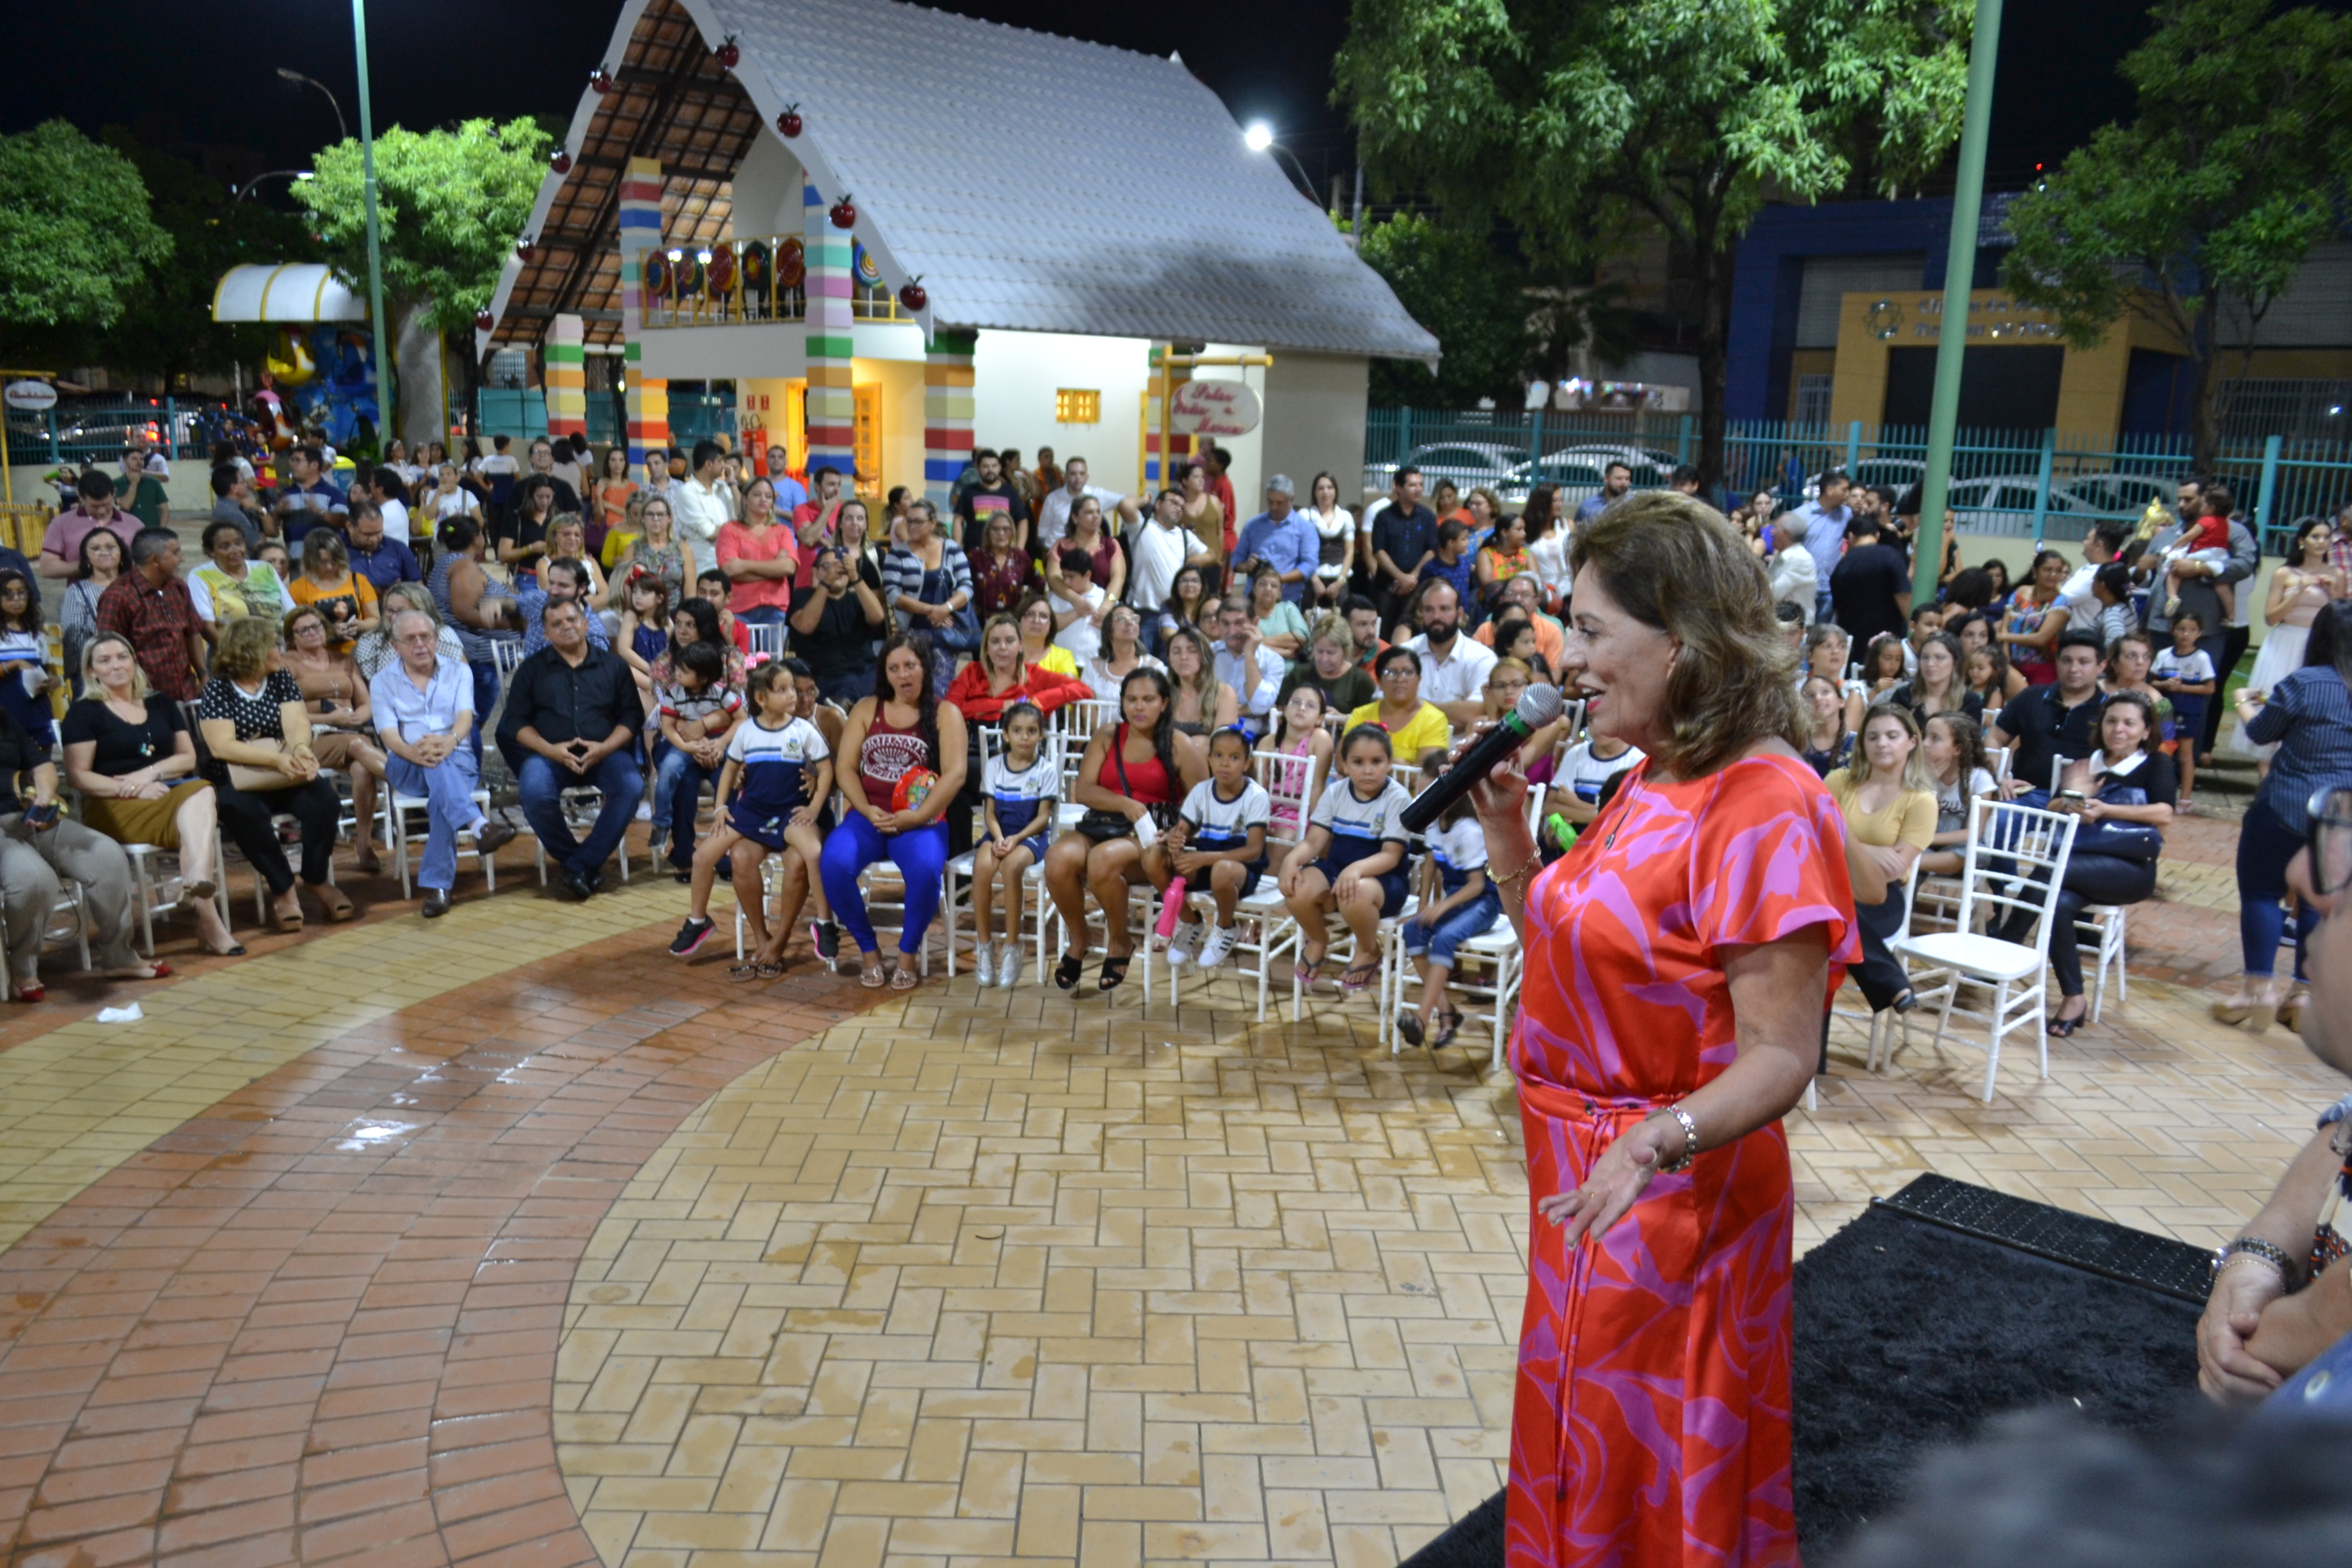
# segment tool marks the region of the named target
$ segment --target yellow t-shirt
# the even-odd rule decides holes
[[[1864,814],[1856,807],[1862,783],[1848,768],[1839,768],[1828,774],[1823,782],[1843,814],[1849,832],[1861,843],[1876,847],[1891,847],[1901,842],[1924,852],[1930,847],[1937,829],[1937,814],[1935,795],[1926,791],[1900,791],[1887,805],[1874,813]]]
[[[1413,718],[1399,730],[1391,731],[1391,742],[1396,760],[1408,763],[1416,763],[1422,751],[1433,747],[1445,750],[1452,745],[1452,726],[1442,710],[1425,701]],[[1349,716],[1349,730],[1363,722],[1380,722],[1380,704],[1377,700],[1351,710]]]
[[[298,573],[287,586],[295,607],[317,606],[327,618],[330,633],[329,647],[339,654],[352,651],[357,634],[338,635],[341,628],[377,616],[377,595],[372,583],[365,578],[348,572],[336,584],[320,586],[308,573]]]
[[[1049,645],[1045,656],[1034,661],[1037,666],[1050,672],[1075,679],[1079,676],[1079,670],[1074,656],[1066,648],[1058,645]]]

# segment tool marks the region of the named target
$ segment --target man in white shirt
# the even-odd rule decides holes
[[[2084,562],[2067,579],[2061,588],[2061,595],[2071,606],[2086,606],[2092,605],[2092,584],[2099,567],[2117,559],[2130,533],[2129,526],[2118,523],[2106,523],[2100,526],[2083,540]]]
[[[1498,657],[1492,649],[1461,634],[1461,600],[1450,582],[1434,578],[1425,585],[1419,601],[1418,618],[1422,632],[1401,645],[1419,654],[1423,665],[1422,698],[1441,709],[1456,730],[1464,732],[1484,717],[1484,688]]]
[[[1143,613],[1148,626],[1151,614],[1162,609],[1171,595],[1175,575],[1187,564],[1205,567],[1217,563],[1216,552],[1204,548],[1181,521],[1181,493],[1166,489],[1158,495],[1146,517],[1140,497],[1120,498],[1116,503],[1129,549],[1130,560],[1127,600]]]
[[[1102,641],[1101,625],[1108,612],[1107,594],[1093,582],[1090,559],[1084,551],[1073,549],[1063,552],[1056,560],[1057,574],[1046,600],[1056,623],[1053,642],[1069,652],[1081,668],[1099,652]]]
[[[719,485],[724,470],[724,454],[717,443],[707,438],[697,442],[692,454],[692,473],[672,497],[677,535],[688,558],[688,577],[715,564],[715,542],[720,526],[734,520],[732,509]]]
[[[1265,645],[1255,620],[1243,604],[1229,601],[1220,608],[1217,627],[1219,641],[1213,658],[1216,677],[1237,693],[1239,723],[1255,738],[1265,735],[1286,669],[1282,657]]]
[[[1034,534],[1041,558],[1051,560],[1067,531],[1069,513],[1076,500],[1090,493],[1101,502],[1108,515],[1119,500],[1113,492],[1088,485],[1088,466],[1085,458],[1073,456],[1065,467],[1065,483],[1045,497],[1040,504]]]

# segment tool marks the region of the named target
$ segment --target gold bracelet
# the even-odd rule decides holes
[[[1496,886],[1499,889],[1528,874],[1530,870],[1538,868],[1541,861],[1541,852],[1539,847],[1531,851],[1518,868],[1508,874],[1496,879]]]

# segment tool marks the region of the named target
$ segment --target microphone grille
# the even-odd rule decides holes
[[[1533,684],[1524,691],[1516,708],[1515,716],[1531,729],[1539,729],[1559,720],[1565,711],[1564,700],[1557,688],[1548,684]]]

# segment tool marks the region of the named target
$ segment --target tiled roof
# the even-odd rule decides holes
[[[796,103],[805,128],[790,145],[827,199],[851,195],[860,213],[856,231],[892,284],[921,275],[934,321],[945,325],[1261,344],[1268,347],[1434,360],[1439,347],[1268,155],[1250,153],[1224,105],[1178,62],[884,0],[628,0],[613,46],[624,83],[655,73],[669,57],[671,21],[691,17],[709,45],[732,34],[743,54],[734,72],[758,134],[772,135],[776,113]],[[615,124],[614,95],[584,98],[571,134],[576,183],[583,163],[611,161],[614,137],[662,143],[660,127]],[[567,309],[552,289],[524,286],[549,258],[513,269],[515,302]],[[741,157],[740,115],[732,114],[709,163]],[[724,93],[724,76],[707,59],[687,70],[697,92]],[[597,252],[611,245],[609,215],[586,239]],[[517,321],[499,334],[535,335],[536,322]]]

